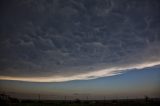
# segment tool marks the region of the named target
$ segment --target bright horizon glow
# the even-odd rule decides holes
[[[158,65],[160,65],[160,61],[157,61],[153,62],[146,62],[139,64],[135,64],[131,66],[119,67],[115,67],[99,70],[91,72],[81,74],[70,76],[56,76],[40,77],[21,77],[5,76],[0,76],[0,80],[13,80],[17,81],[34,82],[63,82],[67,81],[80,80],[87,80],[94,79],[102,77],[112,76],[115,75],[120,74],[127,70],[136,69],[141,69],[151,67]]]

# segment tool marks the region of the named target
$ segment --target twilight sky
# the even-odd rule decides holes
[[[153,96],[157,95],[160,79],[160,10],[160,0],[9,0],[1,0],[0,7],[0,89],[1,91],[5,89],[12,92],[11,87],[14,93],[20,91],[32,93],[36,91],[26,87],[32,86],[35,90],[37,88],[39,92],[44,91],[47,95],[51,90],[51,88],[55,88],[54,93],[61,94],[73,91],[73,88],[81,93],[84,92],[85,94],[93,92],[89,92],[88,89],[92,89],[87,84],[91,84],[94,94],[104,94],[101,92],[112,92],[114,96],[127,90],[130,95],[141,91],[143,96],[147,92]],[[136,88],[134,90],[128,86],[133,83]],[[142,86],[138,89],[137,85],[141,85]],[[59,89],[66,89],[64,90],[57,90]],[[93,87],[101,86],[97,88]]]

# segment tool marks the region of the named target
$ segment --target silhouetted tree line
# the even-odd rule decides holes
[[[124,106],[151,106],[149,105],[154,106],[160,106],[160,100],[159,98],[155,99],[157,98],[152,99],[154,98],[148,98],[150,97],[146,96],[142,99],[121,99],[107,100],[103,99],[105,100],[81,100],[77,98],[78,99],[72,100],[53,100],[49,101],[45,100],[20,100],[16,98],[14,98],[6,94],[2,93],[1,95],[0,93],[0,106],[22,106],[20,105],[28,106],[32,105],[39,106],[51,106],[49,105],[56,106],[113,106],[117,105]]]

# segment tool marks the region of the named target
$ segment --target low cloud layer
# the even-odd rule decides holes
[[[120,74],[125,71],[128,70],[142,69],[152,67],[159,65],[160,65],[160,60],[159,62],[149,63],[136,64],[132,66],[124,67],[113,67],[108,69],[98,70],[86,73],[74,75],[68,76],[55,76],[39,77],[16,77],[4,76],[0,76],[0,80],[13,80],[20,81],[35,82],[62,82],[66,81],[79,80],[87,80],[94,79],[102,77],[111,76],[115,75]]]
[[[159,14],[160,6],[160,0],[136,0],[132,1],[126,0],[69,0],[26,0],[19,0],[9,1],[1,0],[0,13],[1,13],[0,22],[0,80],[21,80],[25,81],[56,82],[73,80],[90,79],[118,74],[124,71],[136,68],[140,69],[157,65],[159,65],[160,59],[160,12]]]

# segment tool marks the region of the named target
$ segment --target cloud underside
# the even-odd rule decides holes
[[[0,13],[2,13],[0,20],[0,80],[13,80],[35,82],[59,82],[75,80],[86,80],[115,75],[122,73],[128,70],[137,69],[142,69],[148,67],[152,67],[160,64],[160,12],[159,14],[160,6],[160,0],[136,0],[132,1],[126,0],[63,0],[26,0],[16,0],[12,1],[0,0],[4,3],[0,3],[1,6]]]
[[[148,62],[139,64],[135,64],[130,66],[122,67],[114,67],[106,69],[99,70],[87,73],[74,75],[72,76],[62,77],[64,76],[55,76],[39,77],[18,77],[4,76],[0,76],[0,80],[14,80],[18,81],[33,82],[63,82],[67,81],[80,80],[87,80],[94,79],[102,77],[112,76],[123,73],[124,72],[127,70],[138,69],[142,69],[152,67],[159,65],[160,65],[160,61],[155,61],[157,62]]]

